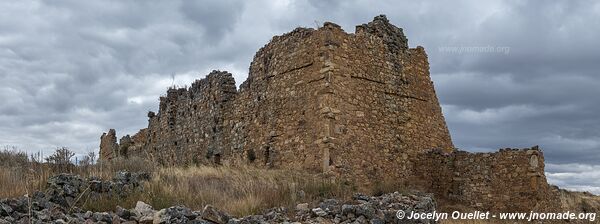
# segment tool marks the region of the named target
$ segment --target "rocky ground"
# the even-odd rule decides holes
[[[138,173],[120,172],[110,181],[103,181],[96,178],[84,179],[76,175],[62,174],[53,177],[48,180],[48,188],[43,192],[37,192],[31,195],[12,199],[0,199],[0,224],[17,223],[195,223],[217,224],[291,223],[436,223],[428,220],[411,222],[396,219],[396,212],[401,209],[407,213],[411,211],[426,212],[432,212],[436,205],[431,195],[418,193],[406,194],[396,192],[375,197],[359,194],[355,194],[351,201],[342,201],[334,199],[326,199],[312,206],[307,203],[297,205],[293,211],[282,207],[270,209],[260,214],[236,218],[208,204],[202,211],[194,211],[183,206],[177,206],[156,210],[146,203],[139,201],[134,208],[128,209],[117,207],[114,211],[100,212],[84,211],[76,206],[82,199],[82,195],[86,195],[87,200],[103,196],[124,197],[135,191],[143,190],[142,182],[149,179],[150,175],[146,173]]]

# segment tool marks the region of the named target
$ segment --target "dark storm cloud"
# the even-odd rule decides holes
[[[226,32],[231,31],[238,20],[242,9],[243,9],[243,2],[228,0],[222,1],[183,1],[181,5],[181,10],[184,16],[202,27],[204,31],[202,36],[211,42],[219,40],[224,36]]]
[[[109,128],[116,128],[119,135],[130,134],[147,125],[146,111],[156,110],[158,97],[170,85],[186,85],[216,68],[233,72],[238,84],[245,79],[253,54],[273,36],[287,32],[298,26],[315,27],[326,21],[337,22],[348,32],[353,32],[355,25],[368,22],[376,15],[386,13],[391,22],[403,28],[411,47],[422,45],[428,52],[433,80],[456,146],[469,151],[489,151],[504,147],[527,147],[539,144],[545,151],[549,181],[573,189],[600,192],[596,169],[600,164],[600,106],[596,98],[600,93],[599,60],[600,50],[600,4],[592,1],[557,1],[543,4],[531,1],[455,1],[449,2],[427,1],[226,1],[3,1],[0,6],[0,143],[19,146],[30,151],[44,150],[47,154],[55,146],[68,146],[81,153],[97,148],[99,135]]]

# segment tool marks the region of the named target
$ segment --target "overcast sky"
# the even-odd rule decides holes
[[[81,154],[98,148],[100,134],[114,127],[118,135],[131,134],[147,126],[147,110],[157,111],[159,97],[172,84],[183,86],[215,69],[226,70],[234,74],[238,86],[247,76],[249,65],[255,52],[273,36],[288,32],[299,26],[314,27],[328,20],[339,24],[348,32],[354,32],[354,26],[371,21],[374,16],[385,13],[392,23],[403,28],[411,47],[424,46],[429,56],[432,75],[455,145],[466,151],[489,151],[507,147],[525,147],[540,145],[545,152],[549,182],[565,188],[600,192],[600,48],[600,3],[593,1],[555,1],[543,5],[536,1],[329,1],[318,0],[310,1],[81,1],[0,1],[0,145],[14,145],[30,152],[43,150],[46,155],[57,146],[67,146]]]

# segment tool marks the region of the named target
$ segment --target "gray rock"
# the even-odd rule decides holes
[[[13,211],[12,207],[11,207],[3,202],[0,202],[0,217],[3,216],[9,216],[11,215]]]
[[[135,215],[135,214],[130,211],[119,206],[118,205],[115,211],[116,215],[126,220],[130,219],[131,217]]]
[[[85,214],[84,212],[83,218],[86,219],[91,219],[93,216],[93,212],[89,211],[88,210]]]
[[[319,204],[319,207],[325,211],[329,213],[332,213],[337,214],[341,212],[340,202],[338,200],[334,199],[325,199],[324,201]]]
[[[154,224],[163,223],[187,223],[195,219],[199,216],[194,212],[187,208],[180,206],[175,206],[169,208],[163,209],[155,213],[154,214]]]
[[[46,222],[51,220],[51,217],[48,210],[46,209],[45,209],[41,211],[34,212],[34,216],[37,217],[38,220],[44,221]]]
[[[231,217],[231,216],[224,212],[219,210],[211,205],[206,205],[208,206],[205,206],[202,212],[202,219],[214,222],[219,224],[223,224],[228,223],[228,222]]]
[[[353,199],[359,201],[369,201],[370,199],[371,198],[367,195],[365,195],[361,193],[356,193],[353,195]]]
[[[135,206],[134,210],[136,213],[145,214],[154,213],[153,207],[152,206],[145,203],[141,201],[138,201]]]
[[[298,204],[296,207],[296,210],[304,211],[309,210],[309,204],[307,203],[300,203],[302,204]]]
[[[362,223],[360,224],[364,223],[367,223],[367,219],[363,216],[359,216],[355,221],[357,223]]]
[[[155,212],[152,206],[140,201],[138,201],[134,209],[134,213],[136,214],[137,221],[141,223],[153,223],[154,215]]]
[[[355,208],[355,212],[358,216],[359,215],[365,216],[365,218],[370,219],[374,217],[376,212],[374,206],[369,203],[364,203],[359,205]]]
[[[357,206],[353,205],[345,204],[343,205],[342,206],[342,214],[345,215],[352,213],[355,213],[355,207]]]
[[[370,224],[385,224],[385,223],[382,219],[376,218],[370,220]]]
[[[88,182],[90,189],[90,191],[95,192],[104,192],[105,190],[103,188],[103,182],[99,180],[91,180]]]
[[[155,213],[154,212],[153,223],[154,224],[158,224],[169,223],[170,218],[167,214],[166,209],[162,209]]]
[[[111,223],[113,219],[111,215],[109,213],[105,212],[97,212],[93,214],[93,219],[98,222],[104,222]]]
[[[327,216],[328,213],[321,208],[320,207],[318,208],[314,208],[310,211],[312,211],[314,215],[321,217]]]
[[[9,216],[8,217],[4,217],[3,220],[7,221],[9,223],[15,223],[15,219],[13,217]]]
[[[188,224],[214,224],[214,223],[203,219],[199,217],[197,219],[189,221]]]
[[[90,197],[98,197],[118,190],[131,191],[141,182],[137,180],[150,177],[126,172],[119,172],[113,181],[102,181],[91,177],[87,181],[73,175],[67,174],[58,175],[50,179],[48,191],[33,193],[31,199],[31,218],[28,213],[29,208],[28,203],[29,198],[24,197],[0,200],[0,224],[9,223],[146,223],[163,223],[234,224],[251,224],[284,223],[290,224],[305,223],[368,223],[375,224],[400,222],[395,215],[397,210],[424,212],[432,212],[436,206],[434,198],[428,194],[416,193],[408,194],[396,192],[375,197],[362,194],[354,195],[353,200],[342,204],[339,200],[331,199],[323,200],[318,206],[311,208],[309,203],[297,204],[295,216],[289,218],[287,208],[274,208],[266,210],[259,214],[247,216],[242,218],[233,218],[228,214],[210,205],[206,206],[202,212],[195,212],[183,206],[174,206],[156,211],[149,205],[141,201],[137,202],[135,208],[130,210],[117,206],[114,212],[97,212],[83,211],[75,206],[65,207],[64,205],[74,205],[76,198],[84,190],[91,189]],[[437,223],[431,220],[402,220],[403,223],[428,224]]]
[[[231,218],[228,222],[227,224],[238,224],[242,222],[242,219],[236,218]]]
[[[54,224],[67,224],[69,223],[62,219],[58,219],[54,221]]]

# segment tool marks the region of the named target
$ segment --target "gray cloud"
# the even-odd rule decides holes
[[[184,16],[188,19],[199,25],[203,30],[203,37],[212,42],[220,40],[228,31],[231,31],[239,19],[240,13],[244,6],[244,2],[227,0],[223,1],[183,1],[180,8]]]
[[[599,50],[600,3],[592,1],[559,1],[548,3],[513,1],[489,1],[485,3],[464,0],[449,2],[419,1],[227,1],[31,1],[5,1],[0,4],[0,145],[17,145],[31,152],[41,150],[47,153],[57,146],[68,146],[81,153],[97,148],[100,134],[110,128],[116,128],[119,134],[132,134],[147,124],[146,111],[157,109],[158,97],[172,84],[185,85],[217,68],[233,72],[238,84],[245,79],[253,54],[273,36],[287,32],[298,26],[314,27],[325,21],[337,22],[348,32],[353,32],[355,25],[370,21],[374,15],[386,14],[393,23],[403,28],[411,46],[423,45],[428,52],[432,76],[456,146],[469,151],[489,151],[504,147],[543,146],[548,164],[548,178],[551,182],[568,188],[598,192],[599,183],[591,180],[596,177],[600,159],[600,106],[596,98],[600,93],[600,54]],[[467,52],[452,52],[451,48],[471,49]],[[486,47],[495,49],[491,51],[480,50]],[[564,167],[580,167],[568,170]]]

